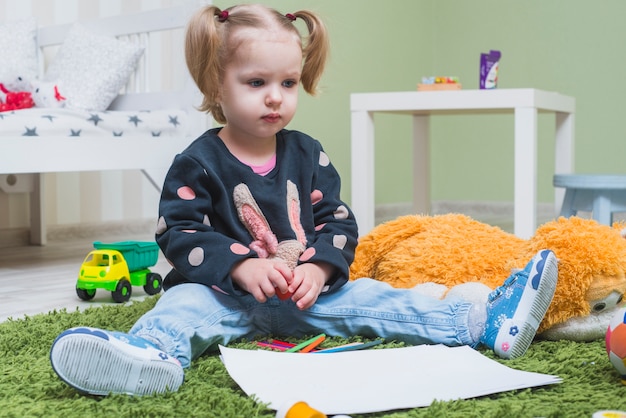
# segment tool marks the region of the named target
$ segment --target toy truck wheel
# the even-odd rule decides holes
[[[162,276],[157,273],[150,273],[146,275],[146,283],[144,287],[145,292],[149,295],[153,295],[157,294],[161,291],[162,287]]]
[[[128,280],[122,279],[117,284],[116,289],[112,293],[113,300],[118,303],[127,302],[130,298],[132,291],[132,286]]]
[[[87,289],[81,289],[77,287],[76,292],[78,296],[81,300],[87,301],[93,299],[96,293],[96,289],[85,290]]]

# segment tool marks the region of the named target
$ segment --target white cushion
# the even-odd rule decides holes
[[[15,90],[15,83],[18,77],[28,81],[34,80],[38,76],[37,43],[37,24],[35,18],[32,17],[13,21],[9,21],[0,25],[0,55],[2,58],[2,63],[0,66],[0,83],[2,83],[11,90]]]
[[[119,93],[121,89],[127,82],[144,50],[141,46],[92,32],[79,23],[75,23],[70,30],[67,37],[61,46],[46,72],[44,80],[57,83],[61,94],[66,98],[66,106],[75,108],[101,111],[106,109]]]

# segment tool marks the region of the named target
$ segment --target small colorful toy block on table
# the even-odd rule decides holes
[[[460,90],[462,87],[458,77],[431,76],[429,77],[422,77],[422,82],[417,84],[417,91],[425,91]]]
[[[162,276],[153,272],[148,268],[154,266],[158,259],[159,248],[156,242],[127,241],[112,243],[103,243],[97,241],[93,243],[95,249],[87,255],[80,269],[79,275],[76,286],[76,291],[79,298],[83,300],[92,300],[96,293],[96,289],[101,288],[111,291],[114,302],[120,303],[129,301],[132,291],[132,286],[142,286],[148,295],[158,294],[162,288]]]

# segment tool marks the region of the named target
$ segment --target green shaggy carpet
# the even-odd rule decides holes
[[[216,353],[209,353],[198,359],[186,373],[186,381],[177,393],[139,398],[120,395],[98,398],[80,395],[57,378],[49,363],[49,349],[55,337],[64,330],[74,326],[84,325],[127,331],[138,317],[153,306],[157,297],[151,298],[128,305],[112,305],[80,312],[59,311],[0,323],[0,416],[5,417],[175,417],[275,417],[275,412],[247,397],[229,376]],[[589,417],[598,410],[615,409],[626,410],[626,386],[621,384],[617,373],[608,361],[602,340],[589,343],[539,341],[534,343],[524,357],[510,361],[501,361],[509,367],[560,376],[564,383],[545,387],[507,392],[477,399],[433,403],[430,407],[353,416],[358,417]],[[237,343],[233,347],[253,349],[257,347],[250,343]],[[397,347],[402,345],[390,342],[378,347]],[[346,342],[340,339],[331,339],[329,343],[338,344]],[[493,358],[490,352],[484,353]]]

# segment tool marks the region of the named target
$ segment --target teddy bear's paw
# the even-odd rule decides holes
[[[553,341],[568,340],[579,342],[587,342],[605,338],[606,332],[609,324],[612,317],[619,308],[615,308],[598,314],[593,313],[584,317],[574,317],[562,323],[557,324],[541,333],[537,337],[541,339]]]
[[[463,283],[455,286],[450,289],[445,296],[445,298],[457,298],[469,302],[477,304],[485,304],[492,289],[482,283],[476,282],[469,282],[467,283]]]
[[[591,312],[589,315],[573,317],[564,322],[554,325],[537,336],[543,339],[556,341],[565,339],[580,342],[585,342],[592,341],[604,338],[610,322],[614,314],[620,309],[624,307],[622,303],[622,296],[619,292],[613,291],[605,299],[591,301]]]
[[[431,282],[424,283],[413,286],[413,290],[421,294],[438,299],[443,299],[446,294],[448,287],[444,285]]]

